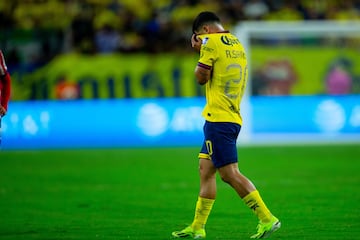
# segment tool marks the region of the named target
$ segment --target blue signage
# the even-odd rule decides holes
[[[106,100],[58,101],[12,102],[9,107],[9,113],[2,120],[2,149],[28,149],[125,147],[170,146],[201,146],[203,139],[202,129],[204,121],[201,114],[205,102],[205,98],[163,98],[161,99],[128,99]],[[360,142],[360,95],[335,97],[323,96],[293,97],[252,97],[248,103],[249,109],[243,117],[245,123],[249,122],[249,131],[243,131],[240,135],[245,135],[249,143],[265,140],[270,142],[277,138],[289,142],[298,140],[298,136],[302,136],[302,142],[331,138],[337,141],[344,139]]]
[[[288,143],[296,142],[311,143],[320,141],[331,142],[355,142],[360,143],[360,95],[332,96],[294,96],[272,97],[251,97],[251,142],[274,142],[278,141]]]
[[[283,97],[252,97],[252,106],[254,125],[254,132],[259,132],[298,133],[360,133],[360,96],[318,97],[297,97],[293,96]]]
[[[198,145],[202,143],[202,128],[204,120],[200,116],[205,101],[201,98],[197,99],[189,98],[173,98],[171,99],[159,99],[143,100],[137,99],[109,100],[63,101],[57,101],[13,102],[9,107],[10,113],[3,118],[2,127],[2,149],[43,148],[55,148],[118,147],[157,146]]]

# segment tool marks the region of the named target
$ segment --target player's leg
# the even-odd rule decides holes
[[[232,163],[218,169],[218,170],[222,180],[232,186],[238,194],[244,201],[247,206],[256,214],[259,219],[259,223],[257,233],[252,236],[252,238],[264,238],[268,237],[271,233],[277,230],[281,225],[280,221],[274,216],[272,214],[262,199],[259,193],[251,181],[239,171],[238,164],[236,163]]]
[[[205,228],[206,223],[209,216],[216,197],[216,169],[214,165],[210,159],[211,159],[209,152],[213,152],[205,141],[200,152],[199,157],[199,165],[200,185],[200,189],[198,199],[196,203],[194,218],[192,224],[184,229],[177,231],[173,232],[172,235],[175,238],[185,238],[190,237],[196,239],[202,239],[206,237]]]
[[[238,167],[238,163],[231,163],[229,164],[219,168],[218,171],[222,180],[227,183],[234,188],[234,189],[241,198],[243,198],[251,192],[255,191],[256,189],[253,183],[247,178],[242,174],[240,172]]]
[[[200,189],[199,196],[203,198],[211,199],[215,199],[216,197],[216,169],[211,160],[209,159],[204,158],[200,158],[199,161],[199,165],[200,185]]]
[[[200,190],[198,199],[196,205],[194,219],[191,225],[195,231],[201,229],[205,229],[205,226],[215,200],[216,194],[216,169],[210,159],[200,158],[199,163],[200,185]],[[204,238],[205,236],[205,230],[204,232]]]
[[[241,128],[240,125],[229,123],[217,123],[209,125],[217,131],[212,131],[216,134],[211,139],[212,147],[213,151],[211,157],[214,164],[217,168],[222,179],[224,181],[233,187],[238,194],[244,201],[249,208],[252,209],[259,219],[258,233],[252,237],[259,238],[267,237],[272,232],[280,227],[280,222],[271,213],[263,201],[259,193],[251,181],[239,171],[236,141]]]
[[[198,198],[196,204],[195,212],[193,221],[191,225],[182,230],[173,232],[172,235],[175,238],[186,238],[188,237],[196,239],[202,239],[206,237],[205,226],[215,200],[216,194],[216,169],[210,159],[206,158],[206,153],[204,158],[200,158],[199,163],[200,186],[200,190]]]
[[[252,182],[239,171],[237,162],[232,164],[229,164],[218,169],[220,175],[223,181],[227,183],[234,188],[234,189],[238,194],[244,201],[248,207],[254,211],[261,221],[265,222],[269,222],[271,218],[271,213],[263,201],[255,187]]]

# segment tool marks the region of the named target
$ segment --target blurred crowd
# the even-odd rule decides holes
[[[127,53],[139,52],[154,53],[189,50],[189,39],[191,35],[191,25],[194,18],[200,11],[207,10],[216,12],[222,20],[226,28],[230,30],[236,23],[247,20],[259,21],[278,20],[290,20],[294,21],[313,20],[360,20],[360,0],[13,0],[0,2],[0,46],[7,56],[10,65],[19,61],[31,61],[38,65],[46,62],[57,54],[72,51],[76,51],[87,54],[120,52]],[[32,53],[24,57],[24,52]]]

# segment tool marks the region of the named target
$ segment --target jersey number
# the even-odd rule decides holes
[[[246,80],[247,74],[247,65],[245,68],[244,74],[244,78],[242,77],[243,73],[243,68],[238,64],[230,64],[226,69],[227,72],[231,70],[232,69],[237,68],[240,74],[239,73],[239,78],[233,79],[228,80],[225,85],[224,91],[226,96],[230,98],[231,99],[235,99],[239,96],[240,92],[237,94],[230,93],[230,86],[236,84],[240,84],[241,80],[244,79]],[[241,91],[243,91],[245,86],[245,81],[243,81],[243,84],[241,88]]]
[[[206,142],[207,151],[208,149],[208,154],[211,156],[213,154],[212,143],[210,140],[206,140],[205,144]]]

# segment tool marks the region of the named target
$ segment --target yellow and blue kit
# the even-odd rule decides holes
[[[200,51],[200,58],[198,62],[198,66],[206,69],[211,70],[211,78],[206,84],[206,103],[202,114],[206,121],[204,127],[204,131],[205,139],[199,157],[204,158],[211,159],[216,167],[218,168],[231,163],[237,162],[237,155],[236,142],[242,123],[242,118],[240,112],[240,103],[245,91],[247,80],[247,61],[244,48],[238,39],[233,35],[227,31],[223,32],[199,35],[199,37],[202,41],[202,45]]]

